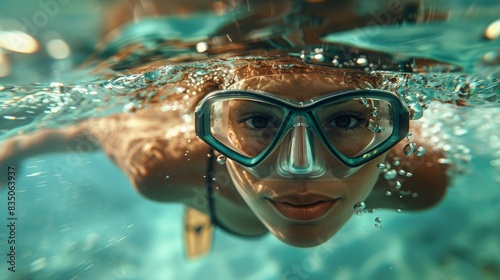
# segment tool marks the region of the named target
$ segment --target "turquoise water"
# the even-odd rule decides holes
[[[421,24],[383,25],[338,31],[324,36],[324,43],[341,43],[340,55],[351,46],[395,55],[392,59],[397,62],[416,57],[441,61],[429,73],[412,75],[401,87],[420,92],[430,99],[452,102],[465,98],[470,106],[463,107],[431,101],[424,113],[428,141],[445,150],[456,167],[452,172],[453,182],[443,202],[431,210],[413,213],[378,210],[353,217],[335,237],[319,247],[307,249],[294,248],[281,243],[270,234],[258,240],[238,239],[217,229],[211,255],[200,260],[188,261],[184,253],[182,230],[184,208],[180,205],[151,202],[136,193],[123,173],[101,152],[81,153],[77,151],[30,157],[18,164],[17,213],[17,272],[10,273],[3,258],[0,267],[0,279],[13,279],[498,279],[500,275],[500,162],[499,63],[500,39],[487,40],[482,35],[488,24],[499,19],[500,9],[494,2],[440,1],[432,3],[424,2],[424,7],[436,12],[444,10],[448,20]],[[168,58],[187,53],[197,53],[191,48],[161,44],[165,38],[181,39],[192,45],[248,13],[248,9],[233,9],[218,17],[201,12],[191,17],[177,16],[165,19],[145,20],[128,26],[120,36],[95,51],[99,62],[106,62],[115,71],[90,75],[88,68],[74,69],[92,49],[96,42],[99,29],[101,2],[93,1],[89,4],[66,3],[34,36],[41,42],[48,42],[42,29],[58,32],[71,46],[74,55],[59,60],[43,52],[28,54],[6,53],[13,66],[10,74],[0,79],[1,141],[22,133],[37,131],[42,127],[62,127],[83,119],[126,111],[139,104],[127,94],[155,83],[166,83],[176,78],[167,62],[150,74],[130,73],[126,69],[140,64],[141,58],[158,57]],[[306,46],[295,47],[276,40],[270,43],[268,39],[284,31],[277,23],[259,30],[252,38],[239,38],[247,44],[256,38],[267,48],[291,49],[291,53],[313,63],[334,65],[328,51]],[[0,3],[2,23],[7,19],[31,18],[39,9],[24,10]],[[144,42],[148,47],[126,61],[114,61],[111,56],[124,47],[135,42]],[[382,0],[360,3],[356,9],[374,19],[387,15],[375,11],[386,5]],[[0,242],[2,253],[7,249],[7,232],[2,230]],[[302,25],[285,21],[289,31]],[[6,192],[1,190],[0,201],[6,201]],[[455,69],[453,73],[440,73],[447,68]],[[396,72],[383,72],[388,77],[396,76]],[[0,220],[7,222],[3,209]],[[75,36],[73,28],[85,35]],[[31,105],[30,113],[22,105]],[[87,15],[92,10],[95,19]],[[387,88],[397,86],[388,82]]]

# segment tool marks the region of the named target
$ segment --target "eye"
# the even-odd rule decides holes
[[[347,129],[355,127],[358,123],[359,121],[356,119],[350,116],[347,116],[343,115],[345,116],[340,116],[335,118],[333,121],[334,125],[337,127]]]
[[[253,129],[262,129],[267,127],[269,122],[270,121],[266,118],[261,116],[254,116],[256,117],[251,117],[246,120],[245,123],[247,126]]]
[[[238,120],[238,123],[243,124],[246,128],[254,130],[259,130],[272,127],[273,125],[271,117],[262,114],[258,114],[252,113],[240,117]]]
[[[354,129],[360,126],[366,119],[362,114],[354,112],[345,112],[337,114],[330,119],[329,125],[342,129],[349,130]]]

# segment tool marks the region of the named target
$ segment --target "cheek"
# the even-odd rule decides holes
[[[351,181],[349,185],[353,186],[352,187],[352,191],[356,190],[356,194],[351,193],[354,197],[360,201],[365,200],[368,196],[372,190],[377,181],[380,174],[380,170],[377,166],[377,162],[383,162],[386,156],[382,156],[377,160],[369,163],[364,166],[349,179]]]
[[[254,181],[252,177],[248,173],[244,171],[244,169],[237,164],[230,160],[226,162],[228,172],[229,172],[232,181],[235,187],[240,194],[249,205],[254,203],[253,202],[260,193],[262,193],[262,186]]]

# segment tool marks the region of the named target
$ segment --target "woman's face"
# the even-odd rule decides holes
[[[348,178],[340,179],[324,176],[310,178],[306,176],[288,177],[279,178],[275,176],[271,179],[255,175],[256,173],[230,160],[227,161],[227,167],[235,186],[248,205],[272,233],[285,243],[300,247],[309,247],[318,245],[328,240],[339,230],[355,211],[354,205],[365,200],[371,191],[379,175],[377,164],[385,159],[385,154],[357,169]],[[326,78],[321,75],[313,74],[290,74],[288,75],[275,75],[256,77],[240,81],[231,87],[232,89],[251,90],[261,90],[285,97],[297,101],[305,101],[325,94],[339,91],[370,88],[368,84],[358,81],[344,83],[342,78]],[[330,168],[340,167],[341,163],[325,150],[321,150],[324,162]],[[271,168],[280,156],[275,152],[256,168],[263,170]]]

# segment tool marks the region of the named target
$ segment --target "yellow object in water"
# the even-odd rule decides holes
[[[206,255],[210,251],[212,242],[213,231],[213,227],[211,221],[210,216],[193,208],[187,208],[185,215],[185,241],[187,257],[190,259],[194,259]]]

